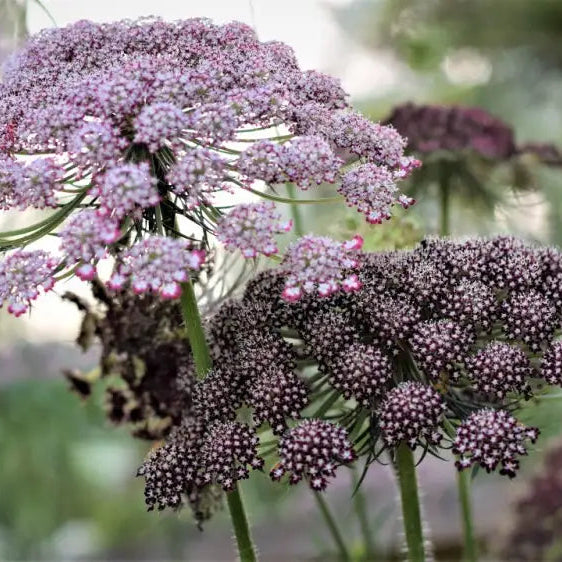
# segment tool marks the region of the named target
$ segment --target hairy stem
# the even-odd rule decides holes
[[[400,490],[404,528],[408,552],[408,560],[411,562],[425,562],[425,554],[420,505],[413,453],[406,443],[402,442],[399,446],[396,452],[396,464],[397,474]]]
[[[197,374],[200,379],[204,378],[207,372],[213,366],[208,345],[206,340],[199,310],[196,299],[192,282],[182,283],[181,305],[187,333],[194,359]],[[251,538],[248,521],[238,487],[227,494],[227,501],[234,530],[237,544],[239,558],[241,562],[255,562],[257,559],[253,542]]]
[[[349,561],[350,559],[349,553],[346,546],[340,531],[327,503],[322,493],[320,492],[313,492],[318,506],[332,537],[339,554],[339,559],[343,561]]]

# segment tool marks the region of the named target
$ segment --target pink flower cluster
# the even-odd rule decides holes
[[[25,313],[31,305],[31,301],[35,300],[39,295],[40,288],[45,292],[52,289],[55,283],[54,272],[58,264],[57,260],[45,251],[15,250],[0,261],[0,307],[7,303],[9,312],[17,317]]]
[[[290,231],[292,227],[292,221],[284,221],[272,202],[252,204],[242,204],[235,207],[231,212],[219,219],[216,230],[216,236],[228,250],[240,250],[245,258],[254,258],[260,253],[267,256],[276,254],[278,250],[274,235]]]
[[[57,207],[57,202],[55,196],[58,189],[58,183],[64,175],[64,170],[50,158],[38,159],[25,163],[0,155],[0,210],[7,210],[16,208],[22,210],[29,208],[43,209]]]
[[[108,284],[112,290],[121,290],[129,280],[133,291],[137,294],[148,292],[155,292],[165,299],[171,299],[178,298],[181,293],[181,283],[188,281],[190,270],[199,270],[205,259],[205,252],[201,250],[192,250],[186,240],[169,238],[161,236],[151,236],[140,241],[120,254],[118,264]]]
[[[352,270],[357,268],[361,265],[356,252],[362,249],[363,239],[358,235],[349,241],[341,242],[325,237],[306,235],[291,245],[288,250],[281,265],[281,269],[287,274],[282,297],[289,302],[297,301],[306,294],[315,293],[322,297],[326,297],[341,290],[352,292],[361,288],[361,283],[357,275]]]

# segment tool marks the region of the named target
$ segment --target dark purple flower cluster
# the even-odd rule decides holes
[[[495,159],[506,159],[515,154],[516,150],[513,132],[509,126],[481,108],[473,107],[429,105],[417,105],[408,103],[394,108],[390,116],[384,122],[393,125],[408,141],[409,149],[419,153],[430,153],[440,150],[459,151],[465,149],[472,150],[488,158]]]
[[[514,417],[504,410],[483,409],[473,413],[458,428],[456,437],[453,443],[453,452],[459,456],[456,466],[460,470],[466,469],[475,464],[479,464],[489,472],[493,471],[501,464],[500,474],[504,474],[513,479],[520,465],[517,457],[528,454],[525,444],[526,440],[535,443],[540,431],[533,427],[527,427],[517,421]]]
[[[304,420],[285,434],[281,439],[279,451],[280,461],[271,471],[271,477],[275,480],[279,480],[288,472],[290,484],[297,484],[305,477],[312,489],[320,491],[325,489],[330,479],[334,477],[336,469],[342,465],[351,463],[355,458],[355,454],[347,436],[347,432],[343,428],[323,420]]]

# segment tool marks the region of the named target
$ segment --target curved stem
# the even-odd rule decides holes
[[[314,492],[315,499],[333,539],[337,549],[338,549],[340,560],[349,561],[350,557],[346,546],[340,531],[325,499],[321,492]]]
[[[464,558],[465,562],[476,562],[478,557],[477,554],[477,546],[474,533],[470,493],[470,472],[466,470],[458,471],[457,478],[459,497],[461,507],[464,541]]]
[[[200,313],[197,303],[192,282],[190,280],[182,285],[181,305],[187,333],[194,359],[196,371],[199,378],[203,378],[212,366],[212,361],[208,344],[206,340]],[[257,559],[243,503],[237,485],[231,492],[227,493],[227,501],[236,539],[239,557],[241,562],[255,562]]]
[[[396,462],[397,474],[400,490],[404,528],[408,552],[408,560],[411,562],[425,562],[425,554],[420,505],[413,453],[406,443],[402,442],[399,446],[396,452]]]

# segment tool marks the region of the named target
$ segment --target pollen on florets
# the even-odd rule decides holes
[[[95,262],[105,257],[108,245],[117,241],[121,235],[117,218],[100,216],[98,212],[92,209],[85,209],[70,218],[59,234],[61,241],[61,249],[64,253],[68,265],[78,264],[75,274],[83,280],[92,280],[96,273]]]
[[[467,360],[466,369],[469,377],[477,390],[489,396],[499,399],[504,398],[508,392],[518,392],[527,395],[530,391],[529,380],[534,374],[530,361],[524,351],[515,345],[503,342],[495,341],[490,343]]]
[[[249,477],[249,467],[253,469],[262,469],[264,461],[258,454],[257,449],[259,439],[254,430],[249,427],[237,422],[216,422],[209,429],[202,443],[200,452],[203,481],[209,483],[218,483],[226,492],[234,489],[236,482]]]
[[[255,258],[259,253],[269,256],[278,252],[277,244],[273,235],[288,232],[292,227],[292,222],[282,219],[281,215],[276,209],[274,204],[269,202],[250,204],[241,204],[217,221],[216,234],[217,238],[223,243],[228,250],[232,251],[239,249],[245,258]]]
[[[96,179],[95,186],[90,191],[90,195],[100,197],[100,214],[110,215],[122,218],[139,208],[156,206],[160,201],[160,197],[156,188],[156,179],[150,175],[148,163],[124,164],[113,167]]]
[[[351,463],[355,460],[355,453],[348,439],[347,432],[341,427],[326,421],[315,419],[307,419],[287,431],[281,439],[279,449],[280,462],[271,470],[270,475],[273,480],[280,480],[285,473],[289,473],[289,484],[296,484],[304,478],[313,490],[323,491],[331,479],[335,476],[336,470],[339,466]]]
[[[412,450],[425,442],[432,445],[440,445],[442,434],[439,428],[446,408],[441,395],[431,387],[417,382],[408,381],[400,384],[387,393],[383,402],[378,410],[379,422],[385,444],[390,447],[396,447],[404,440]]]
[[[525,440],[535,443],[540,431],[534,427],[527,427],[517,421],[514,417],[504,410],[483,409],[473,413],[458,427],[456,437],[453,443],[453,452],[460,456],[455,465],[460,471],[478,463],[488,472],[494,471],[501,464],[500,474],[505,474],[511,478],[515,476],[519,466],[519,461],[517,457],[527,455]]]
[[[361,285],[357,274],[350,271],[359,267],[360,263],[357,252],[362,248],[363,240],[359,235],[346,242],[339,242],[329,238],[305,235],[289,247],[280,268],[287,273],[285,285],[282,295],[285,300],[290,302],[299,300],[306,293],[316,293],[322,297],[327,297],[341,290],[352,292],[360,289]]]
[[[189,272],[199,270],[205,259],[205,251],[191,249],[189,244],[186,240],[168,238],[160,236],[151,236],[140,241],[120,254],[119,261],[113,274],[108,283],[109,287],[114,290],[120,290],[129,279],[133,290],[137,294],[148,292],[155,292],[164,298],[179,298],[181,291],[180,284],[189,280]]]
[[[42,250],[30,251],[17,249],[3,258],[0,262],[0,308],[6,304],[8,312],[17,317],[25,313],[31,305],[31,301],[35,300],[39,295],[40,288],[45,292],[52,289],[55,283],[54,274],[59,261],[53,256]]]

